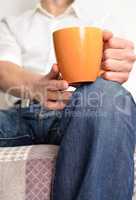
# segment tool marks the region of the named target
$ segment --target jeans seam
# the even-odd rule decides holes
[[[26,137],[30,137],[30,135],[26,135],[22,136],[14,137],[8,138],[10,137],[6,138],[0,138],[0,140],[7,140],[20,139]]]

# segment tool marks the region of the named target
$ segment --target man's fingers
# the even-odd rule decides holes
[[[68,92],[54,91],[48,91],[47,93],[47,97],[46,97],[49,102],[49,100],[52,101],[68,101],[72,96],[72,92]]]
[[[125,60],[132,61],[132,62],[136,60],[136,56],[133,51],[131,51],[127,49],[106,49],[104,52],[103,57],[104,61],[106,59],[112,59],[121,60]]]
[[[105,42],[112,38],[113,37],[113,33],[109,31],[104,31],[103,34],[103,38],[104,42]]]
[[[62,91],[68,89],[69,85],[68,85],[67,81],[61,80],[51,80],[48,82],[47,89],[49,90],[56,91],[61,90]]]
[[[52,67],[51,72],[50,70],[49,74],[45,77],[50,80],[53,79],[57,79],[59,75],[59,72],[57,64],[54,64]]]
[[[121,72],[116,73],[118,72],[112,72],[108,71],[110,72],[105,72],[102,77],[107,80],[115,81],[119,83],[123,83],[127,81],[128,79],[128,75],[130,75],[126,72],[127,73]]]
[[[106,71],[121,72],[130,72],[132,69],[132,64],[131,62],[127,62],[123,60],[121,61],[113,59],[108,59],[102,63],[102,69]]]
[[[134,46],[133,42],[119,38],[115,37],[113,37],[110,39],[109,40],[107,44],[109,48],[118,49],[130,49],[134,50]]]
[[[44,103],[44,106],[50,110],[63,110],[65,108],[66,104],[63,102],[58,102],[48,101]]]

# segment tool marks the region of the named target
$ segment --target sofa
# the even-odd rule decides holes
[[[4,148],[0,148],[0,200],[50,200],[51,198],[51,190],[53,183],[53,179],[55,172],[55,163],[57,155],[58,150],[58,146],[42,145],[39,145],[35,146],[20,147]]]
[[[53,145],[38,145],[36,146],[30,146],[6,148],[0,148],[0,200],[51,200],[53,182],[55,173],[55,164],[59,148]],[[136,200],[136,180],[135,184],[133,200]],[[136,154],[135,156],[135,163],[136,161]],[[136,172],[136,165],[135,170]],[[136,179],[136,173],[135,176]]]

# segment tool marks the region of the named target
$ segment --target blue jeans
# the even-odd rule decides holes
[[[23,109],[19,110],[14,108],[10,110],[0,112],[0,147],[23,145],[42,144],[56,144],[60,145],[60,148],[56,165],[56,171],[52,196],[53,200],[131,200],[133,192],[134,168],[133,158],[135,143],[136,121],[136,106],[130,94],[123,88],[119,84],[99,78],[94,84],[87,84],[78,88],[74,94],[70,102],[63,111],[50,111],[46,109],[41,109],[40,105],[33,105],[28,109]]]

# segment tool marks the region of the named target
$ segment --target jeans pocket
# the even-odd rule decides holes
[[[0,137],[0,147],[8,147],[23,146],[32,145],[33,143],[33,141],[31,135],[27,134],[23,135],[15,136],[10,136],[9,134],[9,137]]]
[[[0,147],[8,147],[15,146],[32,145],[32,134],[28,132],[27,128],[26,127],[22,121],[17,118],[16,120],[14,119],[12,123],[10,120],[10,123],[3,123],[3,125],[1,125],[0,130]]]

